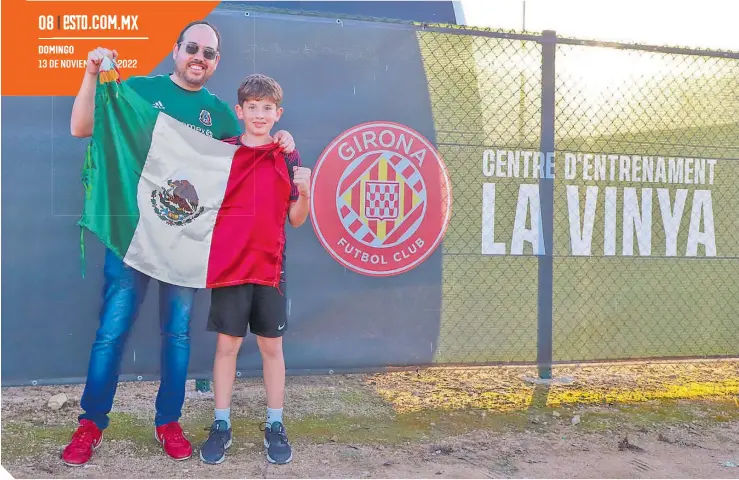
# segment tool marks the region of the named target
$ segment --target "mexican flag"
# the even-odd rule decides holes
[[[86,196],[79,225],[93,233],[127,265],[158,280],[177,285],[199,288],[209,288],[247,283],[277,286],[281,268],[287,200],[283,209],[276,199],[281,191],[289,194],[289,179],[284,160],[278,146],[250,148],[228,144],[198,132],[155,108],[120,80],[114,63],[106,58],[98,78],[92,139],[87,151],[83,175]],[[278,169],[277,182],[272,169]]]

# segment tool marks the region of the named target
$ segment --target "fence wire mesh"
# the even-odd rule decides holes
[[[576,45],[557,45],[555,137],[559,160],[555,192],[554,311],[554,359],[560,361],[737,355],[739,342],[739,262],[737,258],[739,196],[735,185],[739,168],[739,131],[738,60],[695,55]],[[577,209],[580,221],[592,221],[592,242],[588,256],[578,257],[584,246],[573,243],[583,225],[571,225]],[[581,155],[568,176],[565,152]]]
[[[545,78],[543,47],[548,38],[506,34],[440,31],[431,28],[418,31],[437,132],[437,143],[453,182],[453,216],[444,242],[442,322],[436,362],[454,364],[560,362],[732,356],[739,354],[739,216],[739,194],[734,186],[739,172],[739,94],[739,56],[722,52],[703,52],[622,45],[604,45],[554,37],[554,79]],[[540,257],[552,255],[552,359],[537,358],[537,332],[541,328]],[[547,134],[554,136],[552,252],[545,249],[546,220],[535,225],[547,199],[540,197],[541,177],[546,177],[546,151],[542,151],[542,137]],[[542,128],[542,101],[548,79],[554,86],[554,132]]]
[[[480,207],[485,177],[480,174],[480,154],[486,145],[502,144],[521,149],[537,149],[540,141],[541,47],[538,42],[476,36],[469,36],[425,31],[418,34],[425,66],[437,135],[437,146],[448,167],[453,191],[452,218],[444,242],[442,319],[436,361],[443,363],[529,362],[536,360],[536,301],[537,261],[535,257],[480,256],[481,222]],[[497,208],[505,212],[515,212],[516,191],[521,180],[500,186],[495,195],[500,198]],[[498,226],[502,235],[510,235],[510,224]]]

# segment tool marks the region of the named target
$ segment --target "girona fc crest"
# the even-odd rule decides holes
[[[341,134],[325,149],[314,168],[311,199],[311,220],[321,244],[334,259],[344,266],[358,273],[371,276],[388,276],[401,274],[418,266],[431,255],[441,242],[448,226],[451,212],[451,184],[446,167],[439,153],[423,136],[406,126],[389,122],[372,122],[359,125]]]

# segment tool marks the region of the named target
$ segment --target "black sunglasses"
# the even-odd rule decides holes
[[[217,54],[216,50],[210,47],[203,47],[203,57],[208,60],[212,60],[216,58]],[[201,47],[197,44],[192,42],[188,42],[185,47],[186,52],[190,55],[194,55],[197,54]]]

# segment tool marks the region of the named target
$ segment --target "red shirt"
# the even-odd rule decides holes
[[[291,188],[290,197],[291,202],[297,201],[299,197],[299,193],[297,187],[293,182],[294,178],[294,167],[303,165],[297,148],[288,154],[280,153],[284,158],[289,176]],[[234,145],[238,145],[248,149],[253,147],[246,147],[241,140],[241,135],[222,139],[221,141]]]
[[[293,167],[302,165],[297,149],[289,154],[281,153],[279,145],[273,144],[257,147],[245,147],[238,136],[221,140],[227,143],[240,146],[234,157],[225,197],[216,220],[215,233],[211,241],[211,267],[208,274],[228,279],[215,287],[250,283],[278,287],[284,270],[286,234],[285,225],[290,204],[299,198],[298,188],[293,181],[294,176]],[[233,262],[234,257],[242,260]]]

